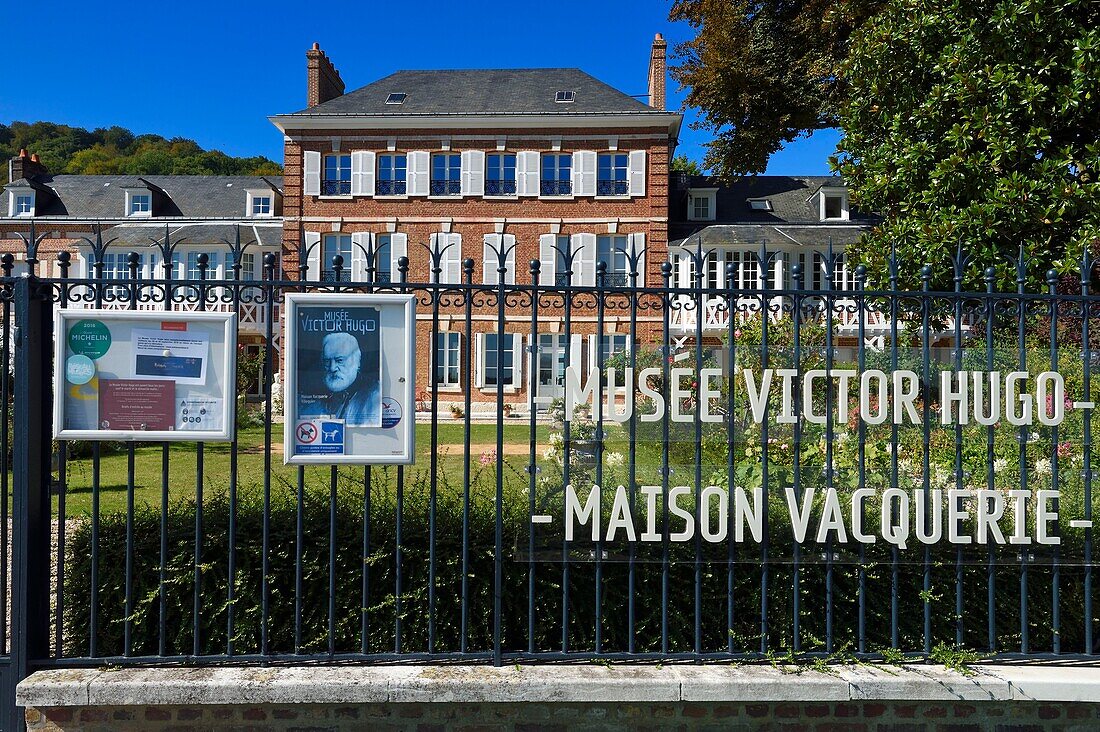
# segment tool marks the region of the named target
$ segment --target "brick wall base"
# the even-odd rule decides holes
[[[748,704],[744,703],[443,703],[365,704],[349,706],[302,705],[158,706],[27,708],[26,717],[30,730],[63,730],[67,732],[194,732],[216,729],[248,730],[252,732],[337,732],[357,730],[376,732],[434,732],[453,729],[468,732],[562,732],[580,730],[770,730],[786,732],[999,732],[1082,731],[1100,729],[1100,703],[998,702],[913,703],[887,702],[797,703]]]

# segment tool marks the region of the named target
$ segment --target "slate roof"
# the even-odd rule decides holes
[[[877,217],[852,208],[846,221],[820,221],[818,204],[812,198],[822,187],[844,187],[844,181],[837,176],[746,176],[726,185],[713,176],[692,176],[674,173],[670,182],[669,237],[671,243],[676,244],[703,230],[704,246],[738,243],[792,244],[791,238],[782,234],[781,230],[802,244],[824,246],[831,237],[835,245],[845,245],[854,242],[865,230],[879,222]],[[716,215],[713,221],[687,221],[688,190],[701,188],[716,188]],[[751,209],[749,199],[768,199],[773,207],[770,211]]]
[[[0,211],[6,214],[11,194],[7,188],[15,189],[30,186],[42,192],[50,192],[36,201],[36,216],[58,216],[78,218],[122,218],[125,214],[124,188],[151,188],[154,192],[154,216],[170,216],[190,218],[240,218],[244,216],[246,204],[246,190],[274,187],[282,193],[282,176],[204,176],[192,175],[162,176],[94,175],[42,175],[29,180],[20,179],[9,184],[0,198]]]
[[[533,69],[443,70],[402,70],[322,104],[293,113],[297,115],[379,115],[396,116],[452,114],[478,115],[487,114],[558,114],[571,115],[605,113],[652,113],[667,114],[600,81],[577,68],[545,68]],[[554,102],[557,91],[575,91],[575,101],[571,103]],[[385,104],[391,93],[408,94],[403,104]]]
[[[226,242],[235,242],[235,225],[224,223],[195,223],[189,224],[167,225],[173,242],[181,242],[181,247],[210,246],[212,251],[227,251]],[[139,251],[152,245],[151,239],[162,242],[165,235],[165,223],[132,224],[126,223],[103,229],[102,236],[104,241],[116,239],[109,250],[132,249]],[[255,245],[247,251],[253,251],[256,246],[269,247],[280,247],[283,233],[281,221],[262,220],[252,224],[243,224],[239,227],[242,245],[254,241]]]

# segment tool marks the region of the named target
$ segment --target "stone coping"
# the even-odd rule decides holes
[[[823,672],[802,667],[776,667],[765,665],[635,665],[555,664],[501,667],[459,665],[411,666],[182,667],[152,667],[117,669],[63,669],[38,671],[17,685],[17,705],[40,708],[68,706],[330,704],[454,702],[465,703],[802,702],[868,701],[1005,701],[1100,702],[1100,665],[976,665],[968,675],[933,665],[840,665]]]

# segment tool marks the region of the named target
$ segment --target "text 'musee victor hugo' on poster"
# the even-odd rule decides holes
[[[414,438],[415,323],[414,300],[412,295],[326,294],[287,294],[285,304],[285,400],[284,455],[287,463],[411,464]]]

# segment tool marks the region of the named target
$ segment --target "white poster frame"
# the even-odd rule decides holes
[[[236,395],[237,315],[231,312],[149,311],[62,308],[55,312],[54,328],[53,423],[53,438],[60,440],[100,440],[154,442],[230,442],[235,434]],[[138,322],[152,329],[162,322],[187,323],[222,323],[223,346],[222,373],[226,375],[222,399],[222,430],[165,430],[65,429],[65,357],[68,340],[68,322],[79,320],[120,321]]]
[[[415,349],[416,336],[415,307],[416,297],[410,294],[326,293],[287,293],[284,297],[283,313],[284,317],[284,465],[396,465],[413,464],[415,456],[415,382],[416,372]],[[390,374],[382,370],[386,394],[399,393],[400,403],[404,413],[395,429],[401,444],[400,452],[358,452],[351,454],[295,454],[295,431],[299,421],[299,385],[297,355],[298,306],[353,307],[401,308],[401,327],[404,331],[403,349],[405,369],[403,374]],[[351,429],[383,429],[379,428],[346,428]]]

